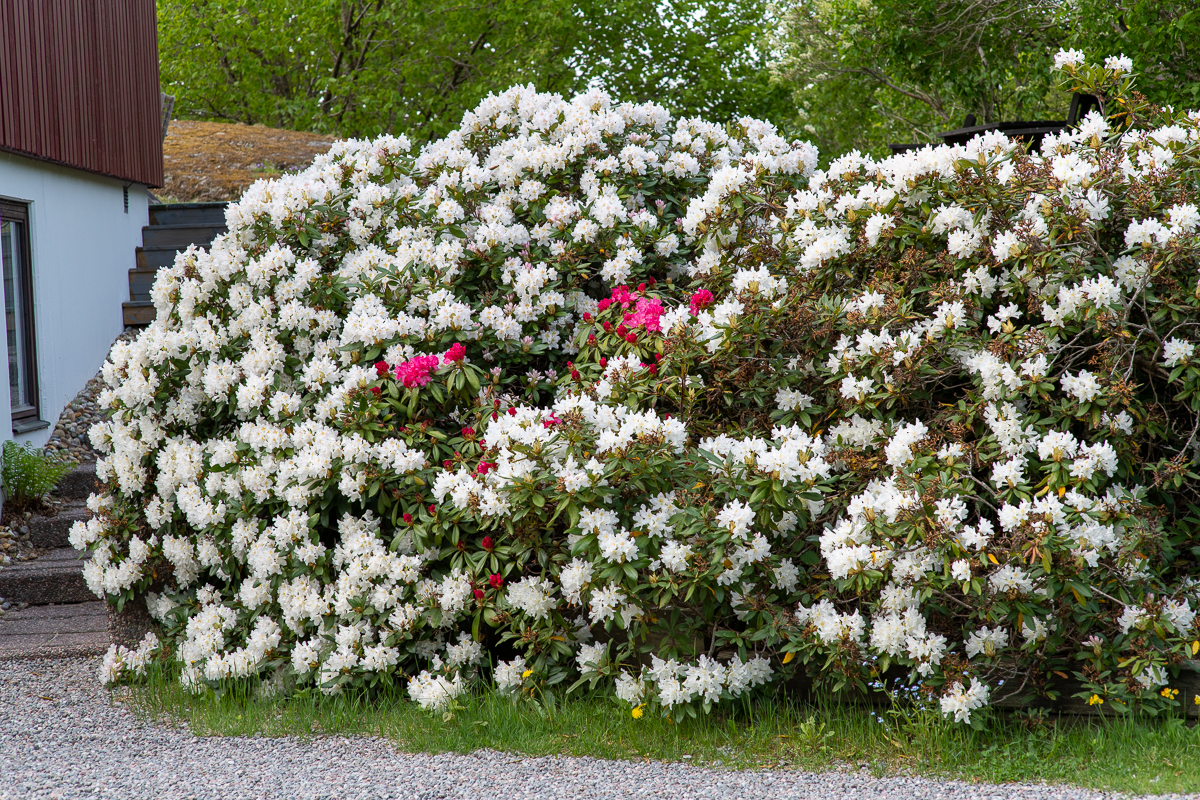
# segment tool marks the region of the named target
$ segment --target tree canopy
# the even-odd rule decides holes
[[[1052,0],[791,0],[781,12],[782,21],[775,32],[776,61],[774,66],[778,79],[794,87],[795,104],[808,132],[825,152],[836,154],[852,148],[877,151],[888,142],[931,141],[936,132],[961,126],[968,113],[980,123],[1017,118],[1031,118],[1066,110],[1063,97],[1053,90],[1052,57],[1062,36]]]
[[[1074,0],[1063,9],[1072,22],[1072,45],[1100,56],[1122,53],[1132,58],[1139,73],[1139,91],[1154,103],[1182,108],[1200,108],[1200,9],[1191,2],[1176,0]]]
[[[657,101],[677,114],[729,118],[745,114],[782,120],[791,115],[789,89],[771,79],[762,40],[768,12],[766,0],[670,0],[652,5],[633,0],[569,2],[565,0],[420,0],[263,0],[250,5],[243,0],[158,0],[163,84],[177,95],[180,115],[361,136],[390,132],[429,139],[442,135],[482,98],[516,84],[532,83],[538,90],[568,93],[599,85],[630,101]]]
[[[1157,104],[1191,108],[1200,105],[1200,62],[1195,51],[1200,38],[1200,14],[1187,3],[1168,0],[848,0],[781,0],[775,13],[778,23],[770,32],[775,78],[794,93],[795,119],[830,158],[851,149],[882,153],[889,142],[936,142],[935,132],[960,127],[969,113],[979,122],[1065,118],[1069,96],[1055,88],[1052,57],[1061,47],[1075,47],[1097,57],[1125,53],[1144,76],[1140,85],[1146,97]]]
[[[158,0],[163,84],[176,95],[180,116],[248,122],[349,136],[405,133],[420,141],[441,137],[483,98],[517,83],[568,95],[593,86],[624,100],[660,103],[676,116],[700,116],[724,122],[746,115],[771,121],[787,132],[812,140],[828,158],[852,149],[881,154],[889,142],[936,141],[935,133],[962,125],[968,114],[981,122],[1065,117],[1069,96],[1055,87],[1052,56],[1060,47],[1076,47],[1099,57],[1125,53],[1142,75],[1141,90],[1151,102],[1179,107],[1200,106],[1200,14],[1181,0],[660,0],[421,0]]]
[[[549,0],[475,0],[465,3],[434,0],[268,0],[158,0],[163,85],[176,94],[181,115],[359,136],[402,131],[425,137],[441,134],[493,88],[531,81],[550,89],[567,88],[575,78],[565,60],[570,50],[570,4]]]

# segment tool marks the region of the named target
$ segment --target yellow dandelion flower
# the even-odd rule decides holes
[[[634,719],[638,719],[642,718],[644,711],[643,712],[644,704],[638,706],[633,708],[631,714]]]
[[[528,678],[529,677],[533,674],[533,670],[531,669],[526,669],[522,674],[522,679]]]
[[[1104,703],[1104,699],[1097,694],[1093,694],[1088,700],[1088,705],[1099,705]]]
[[[1199,694],[1194,697],[1194,704],[1199,705],[1200,705],[1200,694]]]

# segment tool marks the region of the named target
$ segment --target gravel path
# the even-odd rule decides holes
[[[708,770],[675,764],[611,762],[582,758],[521,758],[490,751],[468,756],[399,754],[387,741],[365,738],[323,737],[309,739],[199,738],[178,727],[144,723],[119,703],[112,703],[96,681],[97,659],[0,662],[0,800],[23,798],[118,798],[122,800],[190,798],[460,798],[582,798],[587,799],[639,797],[750,799],[818,798],[825,800],[924,798],[1039,800],[1111,797],[1074,789],[1020,785],[982,786],[907,777],[874,778],[857,774],[774,771],[737,772]]]

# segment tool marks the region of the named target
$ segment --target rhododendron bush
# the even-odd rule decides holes
[[[132,677],[157,650],[181,662],[183,682],[198,692],[243,679],[286,692],[402,684],[423,707],[442,708],[475,683],[511,692],[590,687],[675,716],[772,686],[801,670],[825,688],[864,691],[899,673],[956,720],[1002,697],[1055,696],[1065,685],[1121,708],[1171,703],[1163,691],[1197,650],[1196,452],[1200,405],[1197,173],[1200,151],[1197,117],[1139,105],[1123,62],[1091,67],[1070,52],[1059,57],[1069,79],[1102,95],[1109,118],[1096,113],[1033,152],[998,133],[876,161],[853,152],[816,171],[816,151],[748,118],[724,128],[590,93],[568,101],[519,87],[487,100],[450,136],[415,152],[402,137],[339,144],[303,173],[257,184],[227,212],[230,231],[207,252],[187,251],[154,284],[157,320],[132,343],[116,345],[104,369],[111,420],[92,429],[106,491],[89,501],[95,516],[72,531],[92,589],[115,603],[144,598],[164,641],[108,654],[105,679]]]

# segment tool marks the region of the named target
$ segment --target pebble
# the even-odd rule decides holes
[[[14,562],[31,560],[37,557],[38,553],[30,543],[29,529],[27,525],[21,525],[15,529],[7,525],[0,525],[0,567],[10,565]]]
[[[483,749],[469,754],[405,754],[384,738],[337,736],[285,737],[197,737],[182,726],[150,722],[127,708],[124,695],[103,690],[96,679],[99,658],[0,662],[0,800],[23,798],[153,798],[157,800],[228,798],[473,798],[603,800],[638,797],[738,800],[805,800],[898,800],[902,798],[968,800],[1090,800],[1115,796],[1065,786],[976,784],[918,776],[876,776],[864,771],[809,772],[775,769],[736,771],[648,761],[611,761],[572,757],[525,757]]]
[[[99,457],[91,445],[88,431],[93,424],[104,420],[105,414],[98,404],[98,398],[104,384],[99,371],[86,385],[82,391],[64,408],[44,449],[49,454],[53,454],[76,463],[93,462]],[[129,328],[116,341],[132,341],[139,331]]]

